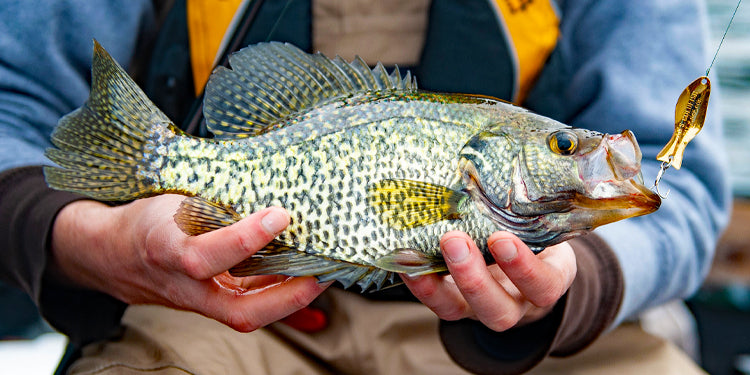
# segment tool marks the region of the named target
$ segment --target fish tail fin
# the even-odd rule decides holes
[[[44,172],[47,183],[52,188],[82,194],[98,200],[115,201],[129,200],[153,194],[156,184],[156,174],[149,170],[156,156],[147,150],[155,150],[156,138],[180,132],[168,119],[146,96],[121,67],[98,43],[94,40],[91,93],[86,103],[78,109],[63,117],[52,134],[51,141],[55,147],[47,150],[46,155],[57,167],[45,167]]]

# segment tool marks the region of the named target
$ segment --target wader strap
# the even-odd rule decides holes
[[[522,103],[543,67],[548,57],[555,47],[560,33],[559,28],[559,18],[552,0],[490,0],[498,16],[498,21],[504,28],[511,50],[515,52],[514,61],[516,76],[513,98],[513,102],[518,104]]]
[[[187,18],[190,47],[190,54],[192,66],[195,94],[199,95],[202,91],[212,70],[217,62],[217,55],[225,35],[237,11],[243,0],[187,0]]]

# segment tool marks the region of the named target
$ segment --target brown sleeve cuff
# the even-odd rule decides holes
[[[127,305],[103,293],[77,288],[58,279],[48,268],[50,239],[56,215],[65,205],[85,197],[52,189],[47,186],[40,166],[11,169],[0,173],[0,249],[2,256],[0,263],[0,280],[18,288],[30,295],[40,308],[42,315],[57,329],[68,336],[73,345],[79,346],[117,333],[120,319]]]
[[[624,281],[621,268],[614,252],[604,240],[593,234],[575,238],[569,241],[575,252],[578,269],[577,275],[569,291],[566,305],[563,314],[563,319],[552,346],[551,356],[566,356],[574,354],[586,347],[602,334],[613,322],[619,310],[623,298],[624,288]]]
[[[518,374],[528,371],[550,354],[557,356],[571,355],[581,350],[596,339],[613,322],[619,308],[624,288],[622,274],[615,255],[609,246],[596,235],[591,234],[569,241],[576,255],[578,271],[576,278],[568,291],[558,302],[548,315],[538,321],[502,332],[493,332],[477,321],[466,319],[453,322],[441,321],[440,328],[441,339],[450,356],[460,365],[470,371],[480,374]]]
[[[2,281],[19,288],[38,301],[44,271],[46,266],[50,236],[55,216],[65,205],[83,197],[69,193],[53,190],[45,184],[41,166],[14,168],[0,173],[0,220],[3,224],[0,228],[0,243],[3,249],[4,259],[0,264]]]

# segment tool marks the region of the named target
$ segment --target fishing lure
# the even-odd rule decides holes
[[[658,154],[656,159],[662,162],[661,167],[657,175],[653,188],[661,198],[666,198],[669,192],[663,195],[659,192],[659,183],[667,169],[673,166],[679,170],[681,166],[684,152],[687,145],[702,129],[706,116],[711,88],[711,84],[708,75],[713,65],[742,0],[739,0],[718,47],[711,63],[707,69],[705,75],[694,80],[684,89],[678,99],[675,110],[675,130],[670,140]]]
[[[667,197],[659,192],[658,185],[665,171],[672,166],[679,170],[681,167],[684,151],[689,142],[698,134],[704,125],[711,87],[710,81],[707,76],[703,76],[696,79],[685,88],[678,99],[675,110],[675,130],[670,140],[664,148],[657,155],[656,159],[662,162],[660,170],[657,175],[654,185],[654,189],[663,198]]]

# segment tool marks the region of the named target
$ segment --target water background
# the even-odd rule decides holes
[[[750,2],[743,0],[736,15],[712,70],[717,75],[721,89],[721,101],[720,106],[724,119],[724,130],[730,161],[730,167],[734,192],[736,196],[750,197]],[[709,20],[713,44],[712,49],[712,56],[719,44],[720,40],[737,4],[737,0],[708,0]]]

